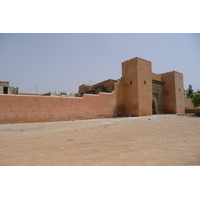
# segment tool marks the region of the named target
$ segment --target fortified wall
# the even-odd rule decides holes
[[[34,122],[57,121],[61,121],[77,119],[84,119],[101,118],[121,116],[141,116],[164,113],[181,114],[185,112],[185,105],[183,83],[183,74],[175,71],[161,74],[152,73],[152,62],[136,57],[132,59],[122,62],[122,78],[118,81],[110,79],[94,85],[94,86],[84,84],[79,87],[79,93],[84,96],[80,97],[54,97],[42,96],[14,95],[4,94],[0,95],[0,123]],[[88,94],[92,92],[99,94]]]
[[[138,116],[151,115],[152,113],[152,67],[151,62],[139,58],[135,58],[129,60],[122,63],[122,84],[121,88],[124,90],[123,101],[118,103],[121,105],[119,106],[124,108],[124,110],[119,112],[127,113],[126,114],[126,115],[131,116]]]
[[[177,114],[175,113],[181,114],[185,112],[184,90],[183,83],[183,74],[175,71],[171,72],[170,72],[162,74],[163,79],[162,79],[165,83],[163,87],[164,91],[164,112],[168,114]]]
[[[7,95],[0,95],[0,123],[8,123],[31,122],[37,122],[58,121],[62,121],[78,119],[91,119],[95,118],[108,117],[108,118],[116,116],[116,96],[115,91],[111,93],[101,93],[97,95],[85,95],[82,97],[73,97],[75,98],[67,97],[53,97],[39,96]]]
[[[185,109],[188,110],[200,109],[200,106],[195,108],[194,107],[192,103],[192,99],[190,98],[184,98],[185,102]]]

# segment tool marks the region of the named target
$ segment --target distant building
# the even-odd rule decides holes
[[[68,94],[66,92],[56,93],[48,92],[50,93],[41,94],[41,96],[51,96],[64,97],[75,97],[76,95],[76,93],[72,93]]]
[[[112,93],[110,92],[114,91],[114,85],[117,81],[118,80],[109,79],[107,80],[106,80],[102,82],[98,83],[94,85],[90,85],[84,84],[80,86],[79,87],[79,96],[83,96],[85,94],[99,94],[101,92],[105,92]]]
[[[9,82],[5,81],[0,81],[0,94],[18,94],[18,86],[17,88],[11,87],[9,86]]]

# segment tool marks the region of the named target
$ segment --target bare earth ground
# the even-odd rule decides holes
[[[3,166],[50,166],[124,166],[181,166],[200,165],[200,117],[195,117],[171,115],[154,115],[154,116],[122,118],[83,120],[68,121],[62,122],[28,123],[12,124],[0,124],[0,165]]]

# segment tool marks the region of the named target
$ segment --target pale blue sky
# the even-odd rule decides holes
[[[165,34],[161,33],[153,34],[146,33],[142,34],[137,33],[119,34],[105,34],[101,33],[87,34],[83,34],[79,33],[75,34],[49,34],[51,33],[43,34],[0,34],[0,81],[10,81],[10,86],[19,87],[19,92],[36,93],[36,83],[38,93],[57,92],[65,92],[69,93],[78,91],[79,85],[84,84],[96,83],[108,79],[121,79],[121,63],[126,60],[136,57],[142,58],[152,62],[152,69],[154,73],[162,73],[175,70],[184,74],[184,88],[187,89],[190,83],[194,90],[200,89],[200,34]]]

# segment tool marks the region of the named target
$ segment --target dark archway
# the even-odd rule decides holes
[[[153,94],[152,99],[152,114],[159,114],[160,113],[159,110],[159,106],[158,108],[159,105],[157,95]]]
[[[156,114],[156,107],[155,102],[156,101],[152,100],[152,114]]]

